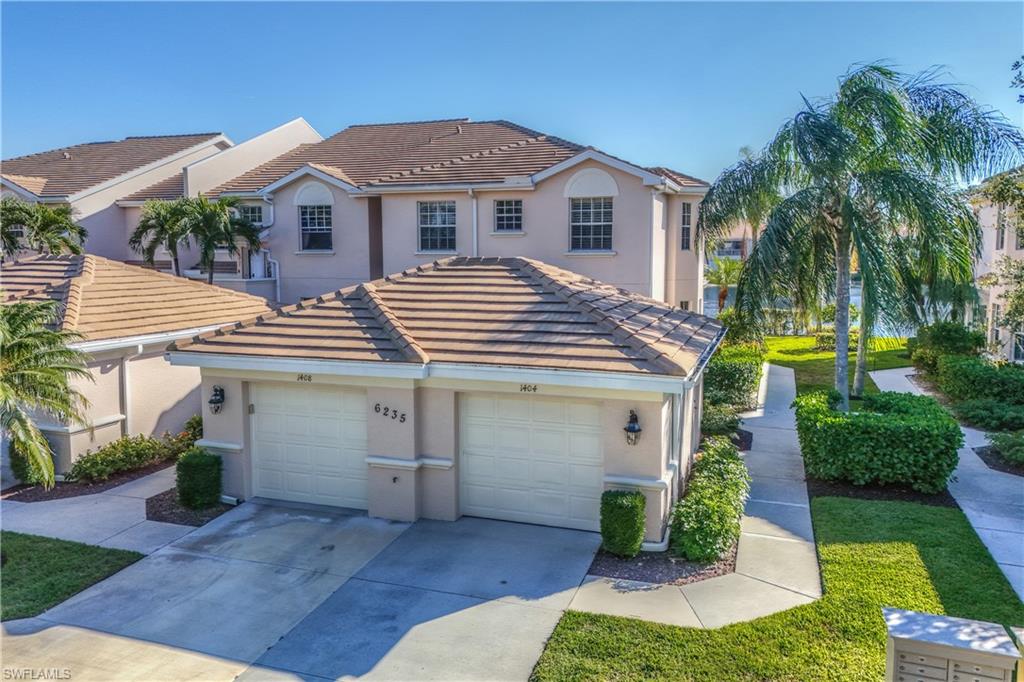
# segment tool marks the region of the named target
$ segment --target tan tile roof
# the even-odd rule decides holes
[[[140,190],[121,198],[121,201],[170,200],[180,198],[184,196],[184,175],[182,171],[172,176]]]
[[[78,256],[36,256],[3,264],[0,281],[4,301],[53,299],[62,302],[62,328],[79,332],[88,341],[170,332],[224,324],[254,318],[271,310],[264,299],[223,288],[130,265],[92,255]]]
[[[682,187],[710,187],[710,183],[700,179],[666,167],[657,166],[647,168],[647,170],[671,180]]]
[[[58,197],[71,195],[217,137],[221,133],[195,134],[163,136],[129,137],[124,140],[81,144],[0,161],[0,174],[7,180],[39,196]]]
[[[533,260],[522,258],[452,258],[291,306],[248,323],[202,335],[189,342],[177,342],[176,348],[190,352],[253,356],[412,363],[441,362],[686,376],[715,349],[723,330],[720,322]]]

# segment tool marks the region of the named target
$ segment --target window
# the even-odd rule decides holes
[[[328,205],[309,205],[307,206],[299,206],[299,218],[301,241],[300,249],[304,251],[323,251],[333,249],[332,220],[332,207]]]
[[[570,198],[570,250],[577,251],[611,251],[612,245],[613,202],[612,197],[598,197],[594,198]]]
[[[716,255],[720,258],[741,258],[743,251],[743,244],[742,240],[724,240],[716,250]]]
[[[992,304],[990,323],[991,327],[990,338],[993,343],[1000,343],[1001,341],[1000,325],[1001,309],[999,304]]]
[[[689,311],[690,309],[690,301],[686,300],[688,301],[680,301],[679,304],[679,309],[682,311]]]
[[[435,251],[454,251],[456,247],[456,205],[454,201],[417,201],[418,210],[419,248],[420,252]]]
[[[1024,333],[1016,332],[1014,336],[1013,354],[1012,359],[1015,362],[1024,362]]]
[[[523,209],[522,200],[514,199],[516,200],[495,200],[494,204],[495,210],[495,217],[494,228],[496,232],[518,232],[523,230]]]
[[[237,208],[239,217],[246,220],[254,225],[258,226],[262,225],[263,219],[262,205],[254,204],[240,204]]]
[[[999,207],[997,214],[996,239],[995,250],[1003,250],[1005,247],[1005,239],[1006,233],[1005,216],[1002,207]]]
[[[691,250],[691,231],[692,209],[692,203],[683,203],[681,206],[681,246],[682,250]]]

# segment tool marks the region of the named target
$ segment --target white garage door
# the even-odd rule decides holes
[[[367,463],[366,395],[363,391],[321,386],[298,386],[268,383],[253,385],[251,400],[255,407],[254,422],[253,495],[264,497],[361,509],[367,509]]]
[[[461,512],[467,515],[588,530],[599,530],[599,509],[603,483],[603,456],[599,406],[588,402],[542,398],[477,394],[463,394],[460,400],[460,478]]]

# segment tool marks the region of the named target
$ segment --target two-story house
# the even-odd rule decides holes
[[[972,201],[982,233],[982,248],[975,267],[975,276],[982,281],[996,269],[1000,260],[1005,257],[1017,260],[1024,259],[1024,230],[1020,229],[1013,210],[995,205],[979,194],[974,194]],[[1002,317],[1001,299],[1005,291],[1005,286],[980,286],[979,290],[981,297],[982,319],[989,343],[999,357],[1016,362],[1024,362],[1024,330],[1015,330],[1000,325],[998,320]]]

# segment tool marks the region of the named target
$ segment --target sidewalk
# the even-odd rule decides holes
[[[589,575],[571,603],[569,609],[637,618],[680,626],[712,628],[750,620],[812,602],[821,597],[821,585],[803,468],[791,405],[796,393],[793,369],[769,365],[763,382],[764,408],[745,414],[743,427],[754,434],[752,451],[743,454],[753,480],[750,498],[743,517],[735,573],[681,586],[662,585]]]
[[[972,449],[988,444],[983,431],[961,426],[966,442],[959,452],[960,459],[950,491],[1018,595],[1024,601],[1024,478],[988,468]],[[869,372],[880,390],[912,393],[924,396],[924,391],[908,377],[916,372],[912,367]]]
[[[127,549],[149,554],[192,531],[194,527],[146,520],[145,499],[174,487],[175,469],[170,467],[100,493],[53,500],[27,503],[5,500],[0,503],[0,526],[3,530],[45,536],[114,548]]]

